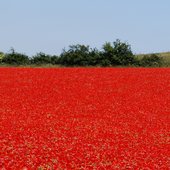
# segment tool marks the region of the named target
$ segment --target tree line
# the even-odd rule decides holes
[[[104,67],[115,66],[140,66],[144,67],[155,66],[157,67],[162,66],[163,62],[162,58],[155,54],[147,55],[141,58],[139,58],[132,53],[131,47],[128,43],[124,42],[119,41],[121,40],[116,40],[116,41],[112,43],[108,42],[103,45],[101,51],[96,48],[90,48],[90,46],[82,45],[78,44],[69,46],[68,50],[64,49],[63,50],[61,54],[59,56],[55,55],[49,55],[41,52],[36,54],[35,56],[30,57],[25,54],[22,54],[17,52],[13,49],[8,53],[3,54],[5,53],[0,52],[0,64],[3,65],[48,65],[46,64],[64,66],[68,67],[77,66],[100,66]]]

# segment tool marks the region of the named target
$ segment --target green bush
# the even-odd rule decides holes
[[[4,55],[3,59],[2,57],[2,62],[3,64],[18,65],[25,65],[29,64],[30,60],[29,62],[29,57],[27,55],[19,53],[14,51],[14,49],[11,49],[11,52]]]
[[[36,54],[36,55],[31,58],[31,64],[39,65],[46,64],[51,64],[52,62],[52,57],[51,56],[41,52],[39,53]]]
[[[4,53],[2,52],[0,52],[0,63],[2,63],[2,60],[4,56]]]
[[[101,66],[105,66],[124,65],[135,65],[137,64],[137,60],[133,54],[131,50],[131,48],[129,44],[121,42],[120,40],[116,40],[113,44],[113,45],[110,43],[106,43],[104,44],[101,52],[100,52],[96,49],[92,49],[88,47],[90,46],[80,45],[75,45],[69,46],[69,50],[66,51],[65,48],[59,58],[58,62],[62,65],[69,66],[97,66],[95,65]]]
[[[55,65],[59,64],[59,57],[54,55],[55,56],[51,56],[51,64]]]
[[[114,54],[116,57],[120,65],[131,65],[135,63],[136,61],[136,59],[132,52],[131,47],[128,43],[124,43],[119,40],[116,40],[114,43]]]
[[[100,66],[104,67],[111,66],[111,62],[107,59],[102,59],[104,60],[101,60]]]
[[[81,45],[77,44],[79,45],[75,45],[69,46],[69,50],[66,51],[65,48],[63,51],[61,55],[60,54],[59,62],[61,65],[70,66],[85,66],[90,65],[90,61],[91,63],[93,59],[91,58],[90,54],[90,50],[89,46]]]
[[[129,44],[121,42],[120,40],[115,40],[117,41],[113,42],[113,46],[111,43],[105,43],[103,46],[103,58],[106,59],[111,62],[111,65],[132,65],[136,64],[137,60],[133,54],[131,50],[131,46]]]
[[[101,61],[103,60],[101,53],[102,52],[100,52],[95,48],[93,49],[91,49],[89,53],[88,60],[88,65],[91,66],[96,66],[96,65],[100,66],[101,65]]]
[[[103,63],[107,63],[113,65],[119,65],[120,63],[119,64],[119,59],[118,58],[115,54],[114,48],[111,43],[108,42],[103,45],[102,59],[102,63],[101,63],[103,66]]]
[[[88,46],[84,45],[76,44],[78,45],[70,45],[68,51],[64,49],[60,56],[55,56],[57,55],[52,56],[41,52],[30,58],[27,55],[16,52],[12,48],[10,53],[5,54],[1,52],[0,53],[0,62],[1,64],[22,65],[26,65],[30,64],[37,65],[51,65],[72,66],[100,66],[104,67],[113,66],[133,66],[152,67],[156,67],[165,66],[167,62],[157,55],[155,54],[150,55],[146,55],[142,59],[140,54],[140,56],[135,56],[132,51],[131,47],[128,43],[122,42],[119,40],[114,41],[116,42],[110,43],[108,42],[104,44],[101,51],[95,48],[93,49]]]
[[[155,54],[150,54],[152,55],[147,56],[149,55],[146,55],[141,59],[140,64],[141,66],[146,67],[159,67],[163,65],[163,59],[157,55]]]

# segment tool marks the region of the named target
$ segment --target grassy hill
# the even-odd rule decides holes
[[[170,52],[167,52],[163,53],[159,53],[160,56],[163,57],[163,59],[166,61],[164,62],[170,66]]]
[[[164,65],[166,66],[170,66],[170,52],[164,52],[160,53],[154,53],[160,57],[162,57],[164,61]],[[139,54],[135,55],[139,58],[142,58],[144,56],[151,55],[149,54]]]

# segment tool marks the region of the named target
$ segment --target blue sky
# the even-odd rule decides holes
[[[139,1],[135,0],[0,0],[0,51],[7,52],[12,46],[16,51],[32,55],[38,52],[44,52],[50,54],[60,54],[63,48],[78,43],[88,45],[100,49],[105,42],[112,42],[117,39],[128,42],[131,46],[134,53],[146,53],[170,51],[170,0],[143,0]]]

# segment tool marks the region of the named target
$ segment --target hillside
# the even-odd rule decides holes
[[[170,67],[170,52],[165,52],[163,53],[159,53],[160,56],[164,58],[164,59],[168,66],[169,65]]]
[[[154,53],[157,55],[163,58],[164,60],[164,65],[166,66],[170,66],[170,52],[163,52],[161,53]],[[136,56],[139,58],[143,57],[144,55],[148,56],[146,55],[151,55],[149,54],[137,54]]]

